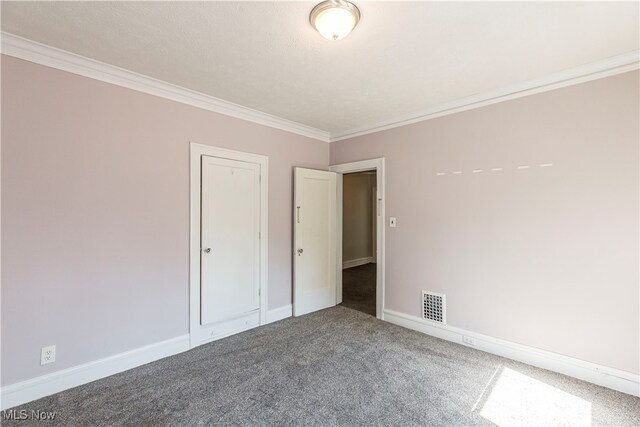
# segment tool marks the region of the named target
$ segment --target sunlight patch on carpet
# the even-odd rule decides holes
[[[494,375],[478,400],[479,414],[484,418],[499,426],[509,426],[513,425],[524,426],[591,426],[591,403],[564,391],[511,369],[505,367],[498,370]]]

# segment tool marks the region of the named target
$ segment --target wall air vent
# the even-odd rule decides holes
[[[439,323],[446,324],[446,298],[445,294],[440,294],[426,291],[422,291],[422,318]]]

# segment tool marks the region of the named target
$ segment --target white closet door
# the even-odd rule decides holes
[[[205,325],[230,319],[260,308],[260,246],[259,242],[260,222],[260,166],[256,164],[213,157],[203,156],[202,161],[201,288],[201,324]]]
[[[337,198],[336,173],[309,169],[295,168],[294,225],[295,242],[294,249],[294,315],[297,316],[336,305],[336,206]]]

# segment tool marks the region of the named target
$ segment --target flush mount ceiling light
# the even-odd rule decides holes
[[[310,23],[322,36],[329,40],[339,40],[347,36],[356,26],[360,18],[360,11],[354,4],[345,0],[327,0],[315,6],[311,12],[310,17]]]

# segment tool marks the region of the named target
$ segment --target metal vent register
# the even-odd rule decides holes
[[[422,318],[444,324],[446,324],[446,296],[443,294],[434,293],[432,292],[422,291]]]

